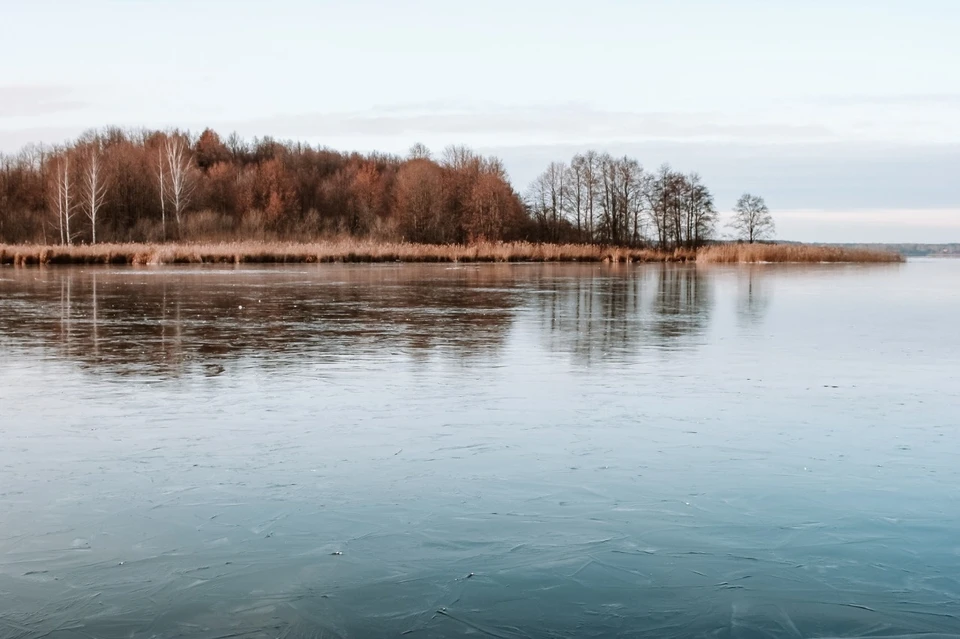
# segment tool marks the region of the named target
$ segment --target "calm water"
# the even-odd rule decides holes
[[[439,266],[392,265],[255,268],[0,270],[0,637],[69,639],[149,637],[737,637],[960,636],[960,331],[960,261],[928,261],[880,267]]]

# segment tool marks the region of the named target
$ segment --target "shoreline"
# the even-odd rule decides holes
[[[560,244],[517,242],[505,243],[444,244],[440,245],[386,242],[344,239],[301,243],[282,242],[181,243],[147,244],[141,243],[66,245],[0,245],[0,266],[84,265],[238,264],[367,262],[454,263],[565,262],[610,263],[680,263],[691,262],[724,264],[747,263],[899,263],[905,261],[903,255],[887,251],[811,245],[781,244],[722,244],[693,249],[682,248],[670,250],[602,246],[589,244]]]

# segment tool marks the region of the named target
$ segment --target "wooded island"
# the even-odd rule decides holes
[[[745,193],[736,204],[731,228],[747,247],[715,246],[718,218],[713,196],[697,173],[682,173],[665,164],[649,172],[636,159],[589,151],[549,165],[521,195],[509,182],[502,161],[453,145],[435,157],[423,145],[415,145],[406,156],[350,153],[268,138],[245,141],[235,134],[223,139],[209,128],[196,137],[188,132],[110,129],[85,133],[69,144],[57,146],[32,145],[0,160],[0,263],[128,263],[374,260],[460,261],[576,260],[583,261],[804,261],[896,261],[900,257],[884,252],[818,248],[819,253],[755,243],[773,237],[773,218],[762,198]]]

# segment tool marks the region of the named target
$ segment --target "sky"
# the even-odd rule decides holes
[[[307,141],[339,149],[403,153],[417,141],[437,151],[450,144],[465,144],[502,158],[519,193],[549,163],[588,148],[632,155],[651,170],[666,162],[685,172],[699,172],[725,215],[745,190],[765,197],[782,239],[831,242],[960,242],[960,3],[955,0],[489,0],[469,3],[455,0],[232,0],[0,0],[0,147],[10,153],[31,142],[59,143],[87,129],[109,125],[218,131]]]

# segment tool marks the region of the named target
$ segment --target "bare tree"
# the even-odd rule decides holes
[[[408,153],[408,159],[414,160],[417,159],[431,159],[431,151],[423,144],[418,142],[411,146]]]
[[[707,187],[703,184],[700,176],[696,172],[685,176],[686,185],[684,202],[685,218],[685,245],[693,247],[699,246],[712,237],[716,219],[716,211],[712,195]]]
[[[577,240],[582,242],[583,228],[585,219],[585,204],[587,200],[587,185],[585,177],[586,169],[586,162],[583,154],[578,154],[573,157],[570,165],[566,170],[567,194],[566,202],[567,216],[571,221],[575,220],[577,233]]]
[[[551,162],[543,173],[538,176],[531,185],[528,192],[529,205],[542,232],[552,241],[558,241],[560,237],[561,223],[566,205],[568,190],[566,182],[568,175],[567,167],[563,163]]]
[[[65,151],[62,156],[57,158],[55,170],[55,185],[54,194],[56,198],[56,206],[61,244],[72,244],[72,235],[70,227],[70,221],[74,214],[74,208],[69,154]]]
[[[550,206],[550,196],[551,188],[549,173],[545,172],[538,175],[528,189],[527,204],[530,212],[539,229],[539,236],[545,235],[548,231],[552,217]]]
[[[96,232],[98,215],[104,202],[107,191],[107,183],[101,156],[102,152],[100,139],[95,139],[88,146],[84,154],[85,165],[82,171],[80,189],[81,187],[81,205],[91,225],[91,238],[93,244],[97,242]]]
[[[765,202],[762,197],[745,193],[739,199],[734,209],[734,219],[729,223],[731,227],[737,231],[739,238],[752,243],[756,240],[770,238],[774,235],[775,228],[774,221]]]
[[[643,231],[640,215],[644,205],[643,198],[647,180],[642,167],[636,160],[628,157],[615,158],[605,153],[598,156],[599,180],[599,237],[602,241],[613,244],[641,243]]]
[[[599,196],[600,180],[599,176],[600,170],[600,164],[599,157],[596,151],[592,150],[588,150],[583,156],[583,164],[584,186],[586,190],[585,211],[585,220],[588,234],[591,240],[595,240],[596,226],[595,219],[596,215],[595,213]]]
[[[469,147],[465,145],[449,145],[443,150],[441,163],[449,168],[456,170],[465,170],[470,164],[475,162],[479,159],[476,153]]]
[[[617,209],[616,240],[620,243],[630,243],[637,245],[642,244],[644,235],[640,213],[644,210],[644,194],[647,189],[646,184],[648,179],[642,167],[637,160],[625,156],[616,160],[614,164],[618,205]]]
[[[159,196],[161,208],[162,234],[163,241],[166,241],[166,207],[165,184],[166,182],[164,168],[164,164],[163,147],[158,148],[158,167],[159,189]]]
[[[165,189],[179,230],[182,223],[182,214],[189,204],[195,188],[194,168],[187,144],[181,136],[175,135],[167,138],[164,146],[164,150],[169,180],[169,189]],[[163,181],[161,174],[161,190],[164,190],[162,185]]]
[[[669,245],[670,231],[669,216],[671,189],[670,184],[674,172],[668,164],[662,164],[649,182],[646,195],[649,203],[648,210],[653,229],[656,234],[655,239],[660,248],[665,248]]]
[[[631,187],[632,194],[629,203],[628,216],[632,215],[632,232],[631,241],[634,245],[638,246],[648,241],[646,222],[648,217],[644,213],[649,214],[649,195],[653,179],[653,175],[643,170],[641,165],[634,165],[638,172],[636,180]]]

